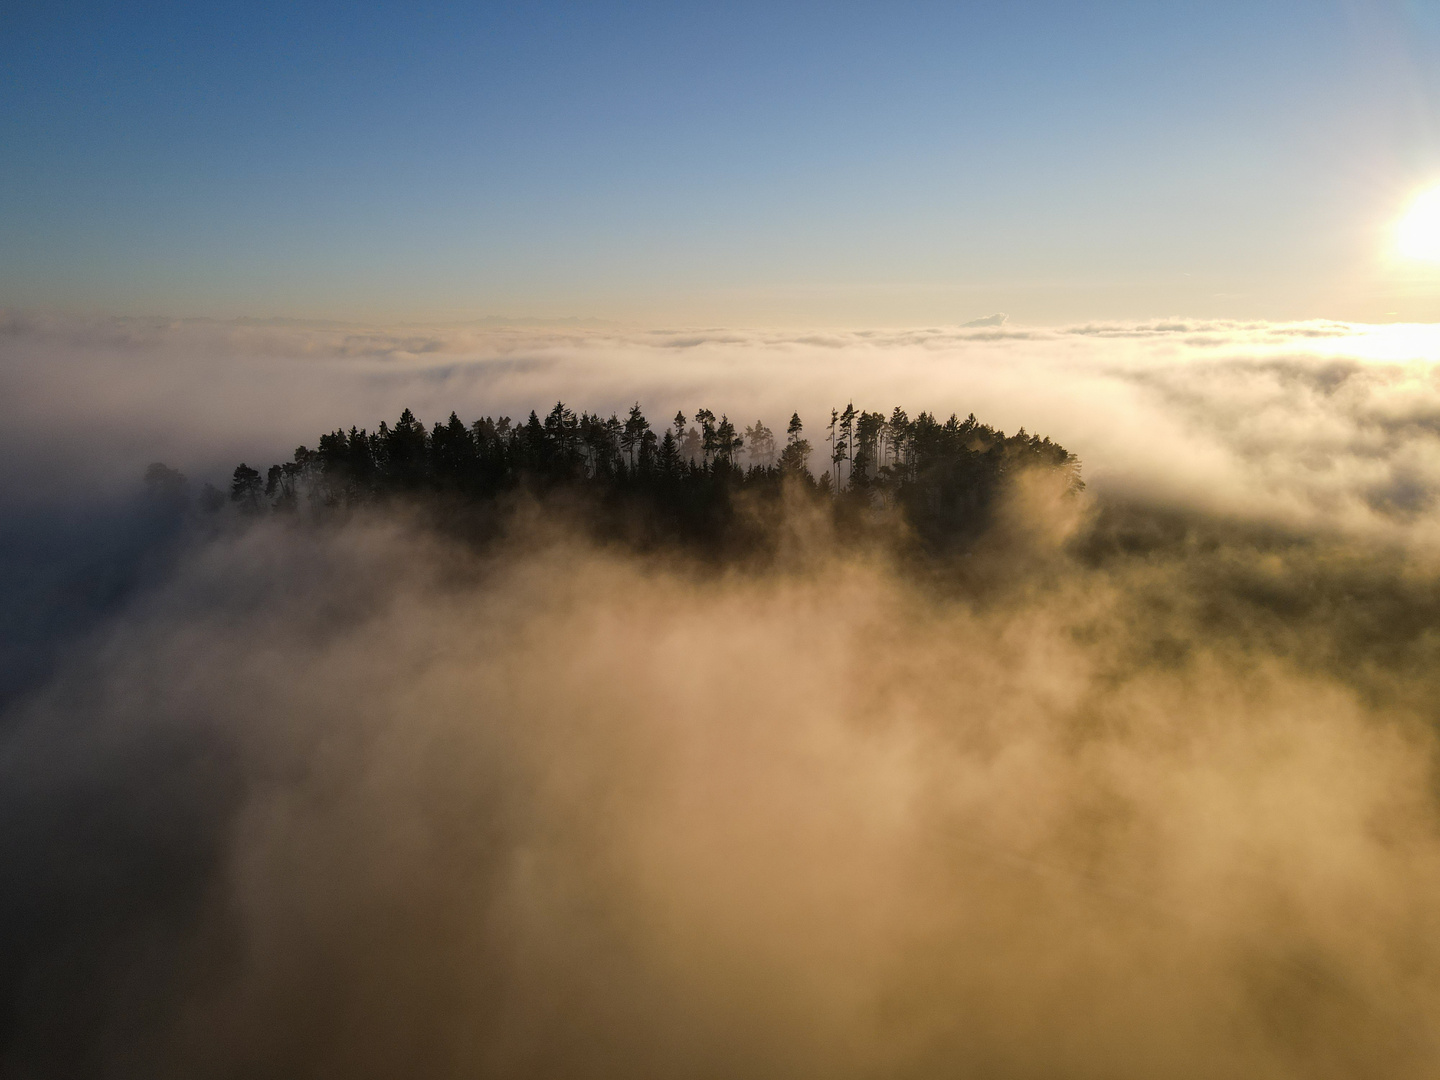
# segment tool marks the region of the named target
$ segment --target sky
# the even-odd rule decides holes
[[[577,318],[649,325],[950,325],[1001,312],[1024,325],[1167,316],[1422,322],[1440,318],[1440,270],[1395,254],[1394,225],[1416,194],[1440,182],[1440,3],[1327,0],[1185,4],[1075,3],[383,4],[11,3],[0,16],[0,308],[51,313],[386,322]]]

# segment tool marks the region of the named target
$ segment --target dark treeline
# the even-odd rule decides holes
[[[322,435],[315,449],[299,446],[291,460],[262,472],[243,463],[234,470],[228,499],[247,513],[355,507],[397,497],[440,496],[448,506],[485,505],[510,492],[571,493],[585,500],[597,526],[705,541],[725,540],[780,504],[781,492],[797,493],[854,521],[873,511],[896,511],[928,542],[962,538],[981,529],[1004,478],[1023,468],[1059,469],[1072,490],[1083,488],[1077,459],[1056,442],[1020,431],[1010,436],[970,417],[941,419],[925,411],[912,419],[899,407],[891,413],[833,409],[815,450],[797,413],[778,437],[761,421],[743,428],[703,407],[690,418],[679,412],[662,431],[652,426],[636,403],[625,418],[574,411],[559,402],[542,418],[533,410],[524,422],[487,416],[466,425],[456,414],[428,428],[407,409],[393,425],[382,422],[374,432],[354,427]],[[226,501],[213,487],[205,493],[211,509]]]

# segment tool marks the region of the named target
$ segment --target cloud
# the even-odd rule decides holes
[[[3,434],[4,561],[6,626],[40,628],[23,677],[0,689],[0,1070],[20,1075],[798,1076],[1067,1074],[1241,1076],[1428,1075],[1440,1035],[1440,815],[1434,802],[1439,410],[1431,328],[1213,323],[835,331],[381,328],[14,318],[0,326],[0,379],[12,410]],[[475,550],[401,515],[361,515],[342,528],[147,517],[113,497],[154,458],[218,480],[240,457],[263,464],[329,428],[417,413],[516,414],[562,396],[579,407],[622,410],[639,397],[653,420],[706,404],[739,419],[825,415],[832,403],[959,412],[1053,436],[1083,456],[1095,501],[1086,510],[1028,481],[1009,493],[993,534],[963,558],[918,576],[880,549],[835,544],[800,517],[779,563],[740,572],[598,547],[541,513],[517,512],[499,543]],[[38,619],[66,596],[75,618]]]
[[[814,429],[834,405],[970,413],[1010,431],[1022,426],[1051,436],[1081,456],[1095,491],[1309,529],[1324,528],[1386,536],[1397,542],[1433,545],[1440,536],[1433,494],[1440,479],[1440,397],[1431,359],[1439,342],[1435,327],[1375,327],[1327,322],[1283,324],[1188,321],[1033,329],[1006,327],[816,332],[453,327],[419,328],[305,327],[206,322],[25,320],[12,315],[0,337],[0,389],[17,404],[3,435],[0,489],[38,499],[48,491],[113,490],[158,458],[198,476],[223,477],[238,460],[275,461],[335,426],[372,426],[409,406],[425,421],[485,414],[522,416],[562,398],[577,408],[622,412],[638,399],[654,421],[707,406],[741,420],[776,423],[796,410]]]
[[[1428,768],[1437,746],[1414,704],[1434,692],[1434,665],[1371,654],[1390,677],[1367,688],[1364,663],[1326,665],[1350,624],[1291,611],[1267,641],[1266,604],[1247,597],[1245,547],[1051,574],[1018,568],[984,600],[919,590],[883,562],[807,547],[802,570],[718,577],[519,527],[508,545],[477,556],[397,519],[374,518],[335,532],[268,523],[199,546],[4,721],[0,892],[8,1066],[38,1074],[668,1076],[710,1067],[730,1076],[1065,1072],[1077,1061],[1103,1075],[1145,1077],[1178,1060],[1197,1076],[1429,1074],[1440,1002],[1440,842]],[[1305,595],[1324,559],[1298,552],[1269,563],[1270,589]],[[1396,603],[1396,579],[1380,587],[1357,617]]]

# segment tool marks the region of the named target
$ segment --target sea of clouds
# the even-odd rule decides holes
[[[0,1075],[136,1076],[1429,1077],[1440,1052],[1439,512],[1440,328],[1216,323],[845,332],[351,327],[10,317],[0,326],[0,481],[7,673],[0,714]],[[274,519],[158,517],[136,490],[154,459],[221,484],[239,459],[262,468],[327,430],[396,418],[527,414],[562,398],[578,410],[622,411],[637,399],[654,422],[702,407],[777,429],[797,410],[814,439],[833,405],[959,414],[1051,436],[1081,457],[1090,487],[1080,501],[1023,480],[961,564],[918,575],[885,552],[832,544],[824,522],[799,510],[775,566],[728,571],[598,546],[531,506],[497,543],[478,551],[398,512],[363,513],[341,529]]]
[[[1010,432],[1022,426],[1050,436],[1079,453],[1096,488],[1230,514],[1435,540],[1434,493],[1440,478],[1440,329],[1433,326],[1184,322],[1035,329],[1001,327],[817,332],[458,327],[385,329],[244,322],[50,319],[12,315],[0,318],[0,391],[11,405],[3,433],[0,488],[11,497],[111,493],[155,459],[219,482],[241,458],[262,467],[336,427],[373,427],[409,406],[425,421],[544,412],[555,400],[596,412],[624,411],[637,400],[657,427],[704,406],[746,425],[760,418],[778,431],[797,410],[814,440],[835,406],[975,415]]]

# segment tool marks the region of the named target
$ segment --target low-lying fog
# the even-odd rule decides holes
[[[67,322],[11,318],[0,326],[0,483],[5,677],[0,720],[0,1076],[1432,1077],[1440,1047],[1440,795],[1435,776],[1440,683],[1440,330],[1337,325],[1182,325],[854,333],[364,330],[208,323]],[[416,412],[423,421],[542,411],[556,400],[606,414],[638,399],[653,422],[704,407],[779,430],[796,409],[816,438],[832,405],[955,412],[1053,437],[1082,458],[1090,490],[1078,501],[1025,481],[963,565],[920,573],[880,552],[831,543],[825,525],[798,511],[776,564],[741,572],[595,546],[528,507],[499,544],[478,551],[379,509],[332,528],[285,519],[163,518],[135,494],[154,459],[219,484],[241,458],[262,469],[325,431]]]

